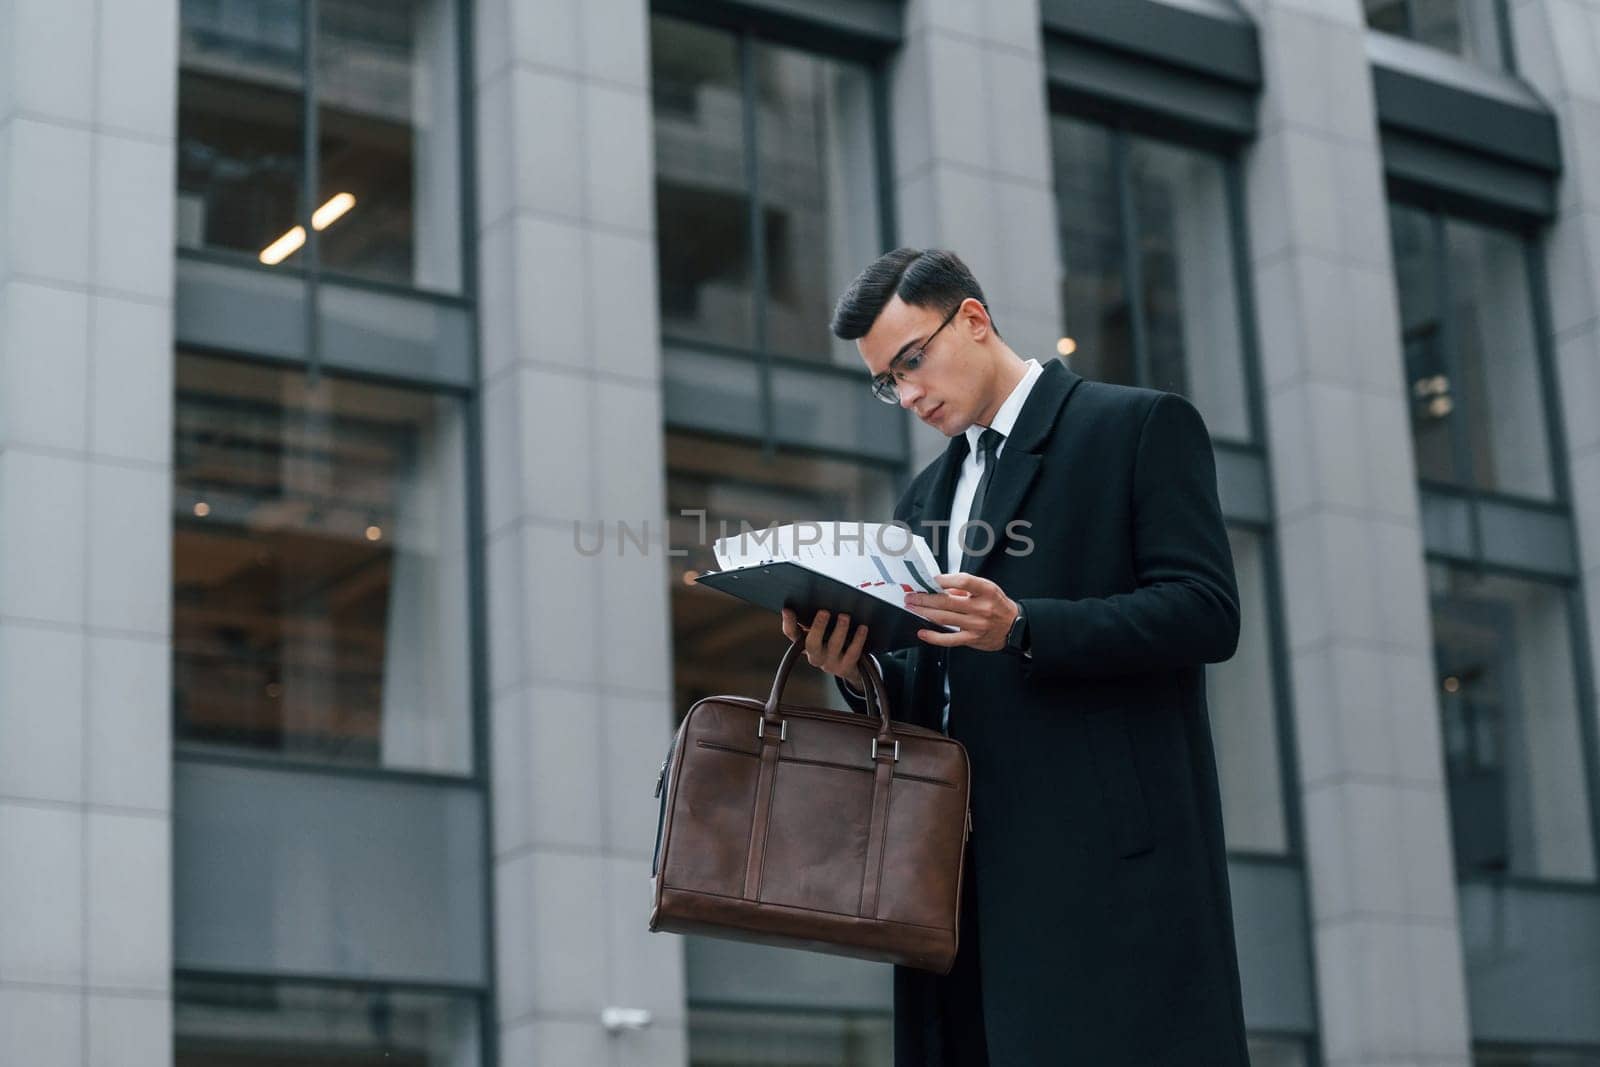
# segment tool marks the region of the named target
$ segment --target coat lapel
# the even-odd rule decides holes
[[[983,514],[972,519],[985,521],[995,536],[989,540],[988,551],[974,554],[971,571],[978,574],[992,554],[1007,544],[1006,527],[1014,519],[1038,473],[1042,449],[1048,441],[1060,411],[1082,379],[1058,360],[1050,360],[1031,390],[1000,456],[984,503]],[[975,532],[969,542],[976,547],[984,547],[984,539]],[[944,514],[948,514],[950,496],[946,494]]]

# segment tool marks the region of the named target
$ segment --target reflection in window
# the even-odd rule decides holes
[[[1418,473],[1421,479],[1544,499],[1554,497],[1554,482],[1526,251],[1524,239],[1513,233],[1396,205],[1389,210]]]
[[[300,214],[304,166],[304,63],[301,0],[182,0],[181,13],[176,221],[180,246],[226,248],[256,255],[290,231]]]
[[[1483,66],[1498,69],[1504,65],[1500,18],[1502,0],[1364,0],[1367,23],[1371,29],[1409,38],[1470,60]]]
[[[832,338],[827,326],[836,297],[879,249],[872,79],[866,68],[659,15],[652,19],[652,87],[656,158],[659,274],[663,332],[670,337],[856,366],[854,346]]]
[[[1229,532],[1241,604],[1241,634],[1235,657],[1206,671],[1207,701],[1217,759],[1226,843],[1230,851],[1284,853],[1288,848],[1274,688],[1265,546],[1260,535],[1234,526]]]
[[[175,732],[178,740],[310,759],[456,773],[471,771],[467,646],[464,433],[460,402],[419,392],[322,378],[313,388],[304,373],[182,354],[177,359],[173,636]]]
[[[1477,576],[1468,569],[1437,563],[1429,566],[1435,651],[1456,863],[1461,874],[1497,874],[1550,879],[1592,879],[1595,872],[1567,590],[1562,586],[1498,576]]]
[[[455,5],[449,0],[318,0],[316,96],[318,109],[319,163],[316,204],[334,217],[320,231],[319,258],[324,269],[420,288],[449,291],[459,290],[461,262],[457,124]]]
[[[268,267],[303,267],[308,223],[318,232],[320,264],[328,270],[417,288],[459,290],[461,265],[456,12],[453,0],[319,0],[317,7],[317,68],[311,84],[317,108],[318,156],[312,217],[303,217],[302,195],[308,166],[304,150],[307,81],[303,0],[183,0],[181,8],[177,232],[178,245],[240,251]]]
[[[174,992],[174,1067],[476,1067],[482,1062],[476,997],[392,991],[259,980],[178,979]]]
[[[667,502],[672,546],[688,554],[669,558],[676,709],[681,713],[703,696],[718,694],[765,695],[786,643],[775,615],[722,593],[689,584],[691,575],[716,567],[711,544],[720,536],[739,533],[743,521],[758,531],[772,524],[821,519],[880,521],[892,514],[895,498],[889,469],[780,451],[772,460],[763,459],[760,447],[670,431],[667,436]],[[845,707],[827,676],[804,665],[791,675],[785,699],[817,706]],[[704,509],[706,529],[702,540],[699,519],[680,512]]]
[[[1077,372],[1098,380],[1145,386],[1185,395],[1194,402],[1216,437],[1248,441],[1250,429],[1245,397],[1240,309],[1235,272],[1236,252],[1226,165],[1214,155],[1139,137],[1060,115],[1051,119],[1066,324],[1060,349]]]
[[[1135,137],[1128,140],[1128,173],[1137,231],[1137,254],[1148,350],[1147,386],[1187,395],[1204,415],[1214,435],[1237,439],[1248,438],[1240,329],[1240,306],[1235,284],[1225,171],[1221,160],[1210,155]]]
[[[1093,379],[1131,385],[1138,380],[1133,351],[1132,310],[1128,293],[1118,188],[1113,162],[1113,135],[1109,128],[1056,116],[1051,123],[1062,264],[1062,302],[1066,317],[1065,336],[1071,340],[1069,362],[1076,372]]]
[[[892,1018],[877,1014],[848,1014],[820,1011],[741,1010],[696,1008],[690,1011],[690,1067],[891,1067],[893,1060]]]

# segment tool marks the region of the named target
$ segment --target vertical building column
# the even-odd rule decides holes
[[[1469,1041],[1424,564],[1382,168],[1361,5],[1354,0],[1249,0],[1260,30],[1266,88],[1260,107],[1261,133],[1246,156],[1248,224],[1290,654],[1324,1061],[1330,1066],[1387,1063],[1469,1064]]]
[[[946,248],[960,254],[983,285],[1000,334],[1023,358],[1053,359],[1062,324],[1056,215],[1049,154],[1050,137],[1038,0],[996,0],[982,5],[966,0],[909,0],[906,9],[906,40],[890,66],[892,169],[898,240],[901,245]],[[919,425],[912,430],[914,469],[943,450],[943,436]]]
[[[112,1063],[153,1067],[171,1065],[170,670],[173,225],[177,0],[15,0],[0,6],[0,1062],[59,1067]]]
[[[1568,459],[1590,644],[1587,651],[1591,664],[1600,664],[1600,422],[1593,413],[1600,398],[1600,146],[1593,134],[1600,126],[1600,4],[1588,0],[1513,0],[1509,3],[1519,76],[1531,83],[1554,111],[1561,140],[1563,170],[1558,189],[1557,216],[1545,231],[1544,262],[1565,448]],[[1590,701],[1600,700],[1591,688]]]
[[[663,437],[648,60],[648,6],[644,0],[485,0],[475,5],[475,102],[479,205],[478,229],[490,676],[498,994],[502,1062],[509,1067],[549,1063],[678,1065],[687,1060],[681,939],[646,932],[656,811],[651,789],[669,737],[671,690],[664,530]],[[610,1035],[600,1025],[607,1006],[648,1009],[654,1019],[647,1029]],[[647,521],[652,544],[646,552],[617,538],[619,521],[636,533]],[[579,552],[576,525],[581,519],[588,551],[603,521],[604,549],[597,555]]]

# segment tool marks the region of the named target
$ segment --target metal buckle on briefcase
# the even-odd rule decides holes
[[[892,756],[892,762],[898,762],[899,758],[900,741],[897,739],[893,741]],[[878,759],[878,738],[873,738],[871,745],[871,757],[874,761]]]
[[[780,743],[787,740],[787,720],[779,720],[780,729],[779,738]],[[764,728],[767,720],[764,717],[758,720],[758,730],[757,735],[758,739],[764,739]]]

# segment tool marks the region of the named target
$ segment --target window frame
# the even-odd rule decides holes
[[[187,740],[174,734],[172,741],[174,757],[190,762],[264,768],[390,781],[435,783],[449,788],[468,783],[488,794],[490,768],[487,655],[487,595],[484,580],[482,493],[481,402],[478,389],[458,386],[423,386],[410,378],[337,369],[330,375],[341,381],[399,389],[456,400],[460,405],[465,451],[462,461],[463,493],[466,503],[466,580],[467,642],[469,739],[473,749],[469,769],[464,773],[375,765],[345,764],[294,756],[273,756],[256,751]],[[304,370],[313,385],[321,374],[301,361],[176,343],[173,355],[187,354],[286,373]]]
[[[1512,27],[1506,0],[1488,0],[1492,3],[1499,53],[1499,67],[1494,69],[1513,76],[1518,74],[1512,34]],[[1370,32],[1385,33],[1452,55],[1464,62],[1478,64],[1477,60],[1471,56],[1440,49],[1417,38],[1415,7],[1418,0],[1398,0],[1405,28],[1405,33],[1397,33],[1373,28],[1367,20],[1367,13],[1363,4],[1363,24]],[[1456,0],[1458,12],[1461,0]]]
[[[1450,497],[1502,503],[1518,509],[1571,515],[1572,500],[1560,413],[1560,399],[1555,374],[1542,242],[1539,232],[1530,225],[1514,225],[1447,208],[1430,198],[1407,196],[1391,190],[1385,204],[1427,215],[1430,224],[1434,255],[1429,267],[1439,306],[1439,344],[1451,382],[1461,382],[1460,390],[1451,390],[1465,416],[1450,426],[1452,464],[1458,477],[1464,472],[1470,478],[1474,459],[1465,427],[1480,416],[1481,397],[1473,395],[1461,370],[1459,343],[1449,310],[1452,304],[1451,274],[1446,247],[1446,226],[1451,221],[1496,230],[1516,238],[1520,247],[1534,342],[1536,385],[1542,410],[1545,445],[1549,459],[1552,494],[1550,499],[1465,483],[1416,478],[1420,491]],[[1483,556],[1481,525],[1474,507],[1472,539],[1475,556]],[[1406,337],[1402,321],[1400,339],[1403,353]],[[1410,381],[1405,378],[1406,396],[1410,396]]]
[[[1441,308],[1449,308],[1449,269],[1443,242],[1444,225],[1449,218],[1515,235],[1521,245],[1533,331],[1539,396],[1542,403],[1553,493],[1549,500],[1468,485],[1458,485],[1416,478],[1420,506],[1431,500],[1463,502],[1468,516],[1468,548],[1464,554],[1429,536],[1424,523],[1424,565],[1445,564],[1479,576],[1501,576],[1561,589],[1566,601],[1587,802],[1597,864],[1596,876],[1589,879],[1556,879],[1522,875],[1451,871],[1458,881],[1497,886],[1591,890],[1600,889],[1600,723],[1596,720],[1595,667],[1591,653],[1591,627],[1585,602],[1581,569],[1576,558],[1550,559],[1548,568],[1536,569],[1499,558],[1485,548],[1482,513],[1485,505],[1497,506],[1512,516],[1554,518],[1565,526],[1567,543],[1577,547],[1571,476],[1555,355],[1554,329],[1545,264],[1548,232],[1531,222],[1510,222],[1487,207],[1480,213],[1421,191],[1389,183],[1385,203],[1428,214],[1433,227],[1435,258],[1432,268]],[[1453,377],[1459,357],[1450,342],[1449,314],[1441,312],[1442,343]],[[1464,457],[1470,470],[1470,451],[1463,457],[1463,430],[1452,428],[1452,457],[1459,469]],[[1469,419],[1477,412],[1477,403],[1468,392],[1460,397]],[[1430,665],[1433,661],[1431,620],[1428,637]],[[1408,400],[1410,382],[1402,377]]]
[[[476,379],[478,363],[475,315],[478,290],[478,252],[477,143],[473,114],[476,92],[473,83],[472,0],[450,0],[453,6],[451,22],[455,60],[454,84],[458,156],[456,211],[463,227],[458,240],[460,291],[431,290],[324,268],[320,259],[318,230],[308,225],[299,264],[268,267],[249,253],[226,248],[177,246],[179,304],[184,294],[183,274],[185,262],[222,268],[225,272],[288,280],[298,284],[303,311],[298,350],[291,358],[306,365],[314,378],[326,364],[322,334],[321,295],[325,287],[383,295],[466,315],[469,337],[462,351],[453,353],[468,377]],[[295,0],[300,6],[301,139],[299,220],[309,220],[317,207],[317,179],[320,160],[317,82],[316,76],[319,16],[322,0]],[[411,385],[420,382],[447,387],[462,385],[463,374],[417,374],[398,367],[395,373]],[[178,319],[180,342],[196,347],[183,333],[182,307]]]
[[[1463,871],[1452,857],[1452,875],[1458,882],[1490,886],[1600,892],[1600,722],[1596,721],[1597,706],[1593,695],[1594,675],[1589,649],[1590,636],[1581,582],[1478,559],[1469,559],[1428,550],[1424,554],[1424,566],[1442,565],[1475,578],[1500,577],[1541,586],[1560,592],[1566,609],[1579,737],[1589,828],[1595,860],[1595,874],[1588,878],[1562,878],[1522,874]],[[1429,593],[1429,663],[1437,676],[1431,618],[1433,596]]]
[[[1226,238],[1236,296],[1247,433],[1246,438],[1214,437],[1214,444],[1233,452],[1262,456],[1265,421],[1260,403],[1259,352],[1253,324],[1253,301],[1250,293],[1249,254],[1242,172],[1237,145],[1201,134],[1180,135],[1164,124],[1142,122],[1109,109],[1083,106],[1078,100],[1066,105],[1054,98],[1048,115],[1051,123],[1062,118],[1103,128],[1109,134],[1113,176],[1117,194],[1119,250],[1130,315],[1130,340],[1136,387],[1148,388],[1149,348],[1139,256],[1139,229],[1127,167],[1129,139],[1135,137],[1214,157],[1222,168],[1227,228]]]
[[[872,99],[870,119],[880,248],[895,247],[897,226],[891,176],[893,172],[888,76],[885,67],[891,45],[882,40],[846,36],[820,37],[808,32],[798,33],[782,19],[756,11],[740,12],[714,5],[703,11],[690,0],[658,0],[650,5],[649,18],[663,17],[732,34],[737,51],[741,95],[740,114],[745,185],[748,190],[748,235],[750,240],[753,338],[750,347],[686,338],[662,329],[659,336],[664,350],[673,347],[748,360],[757,367],[760,445],[769,459],[779,449],[808,448],[791,442],[780,442],[776,434],[774,370],[783,369],[869,385],[865,373],[830,362],[818,362],[774,351],[767,342],[768,270],[764,234],[758,91],[754,53],[758,44],[787,48],[838,61],[858,64],[869,79]],[[908,465],[911,454],[909,424],[902,423],[900,438],[901,467]],[[668,412],[665,426],[706,433],[703,428],[676,425]]]
[[[176,1020],[180,989],[183,984],[264,984],[300,986],[322,990],[343,991],[369,994],[390,993],[471,999],[478,1029],[479,1061],[484,1067],[494,1067],[499,1063],[496,1009],[491,966],[489,983],[481,986],[398,979],[375,981],[315,974],[230,971],[176,967],[173,972],[171,996],[173,1010],[172,1031],[174,1057],[179,1036]]]

